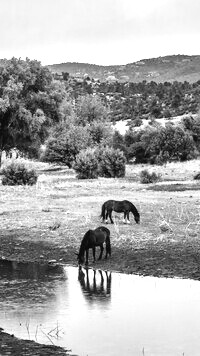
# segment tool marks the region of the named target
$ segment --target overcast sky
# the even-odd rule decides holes
[[[72,61],[107,65],[112,64],[127,64],[142,59],[174,54],[200,54],[200,0],[0,0],[0,58],[10,59],[11,57],[37,59],[44,65]]]

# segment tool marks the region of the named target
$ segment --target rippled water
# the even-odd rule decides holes
[[[43,343],[53,343],[71,349],[80,356],[144,356],[162,356],[184,355],[199,356],[200,344],[199,332],[200,328],[200,282],[188,280],[144,277],[97,271],[68,267],[10,262],[0,262],[0,326],[8,332],[21,338],[30,339]]]

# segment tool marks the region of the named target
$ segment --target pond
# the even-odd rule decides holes
[[[99,270],[95,272],[91,269],[66,266],[60,266],[51,264],[45,265],[0,261],[0,326],[7,332],[23,339],[31,339],[41,343],[58,345],[72,350],[72,352],[80,356],[129,356],[186,355],[199,356],[200,344],[199,332],[200,328],[200,282],[191,280],[158,278],[107,272]]]

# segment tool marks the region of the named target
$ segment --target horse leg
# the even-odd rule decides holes
[[[124,217],[123,222],[125,225],[126,221],[126,212],[124,212]]]
[[[105,223],[108,223],[108,211],[106,211],[105,219]]]
[[[129,216],[129,212],[128,210],[126,214],[127,216],[127,223],[130,224]]]
[[[106,252],[105,259],[107,259],[108,255],[111,257],[111,250],[110,239],[108,236],[106,239]]]
[[[103,243],[100,247],[100,254],[98,260],[101,260],[102,259],[103,249],[104,251]]]
[[[114,224],[112,217],[112,211],[113,210],[109,211],[109,217],[112,225],[113,224]]]
[[[106,248],[106,252],[105,259],[107,259],[108,255],[107,245]]]
[[[86,249],[86,260],[85,264],[88,265],[88,259],[89,253],[89,249]]]
[[[95,263],[95,255],[96,249],[95,251],[95,246],[91,249],[93,249],[93,263]]]

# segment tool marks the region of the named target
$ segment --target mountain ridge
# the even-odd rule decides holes
[[[54,73],[60,74],[63,72],[67,72],[71,75],[77,77],[89,76],[91,78],[102,81],[138,82],[145,80],[148,82],[153,81],[162,83],[166,81],[180,81],[182,82],[187,81],[191,83],[200,80],[200,55],[169,55],[167,56],[163,56],[145,59],[123,65],[109,65],[107,66],[87,63],[71,62],[50,65],[46,66]]]

